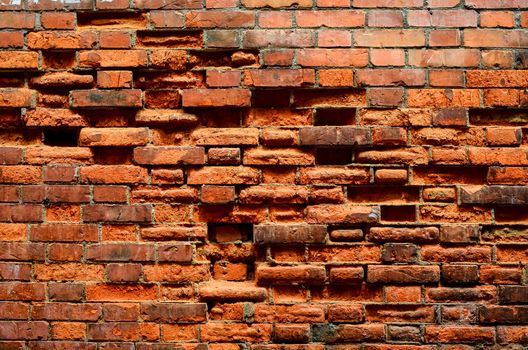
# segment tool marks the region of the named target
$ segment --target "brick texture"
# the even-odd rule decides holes
[[[528,0],[0,0],[0,349],[23,350],[528,350],[528,135]]]

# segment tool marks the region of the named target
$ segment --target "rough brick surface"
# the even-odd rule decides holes
[[[527,350],[528,343],[528,0],[0,0],[0,350]]]

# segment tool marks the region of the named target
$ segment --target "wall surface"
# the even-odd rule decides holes
[[[528,349],[528,14],[527,0],[0,0],[0,350],[517,350]]]

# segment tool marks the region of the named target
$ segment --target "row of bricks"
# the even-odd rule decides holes
[[[345,193],[342,187],[332,186],[319,187],[283,185],[264,185],[243,187],[236,196],[235,186],[202,186],[201,189],[193,187],[158,188],[142,187],[132,188],[130,195],[127,186],[97,186],[91,187],[87,185],[42,185],[14,186],[2,185],[0,201],[7,203],[76,203],[104,202],[115,203],[129,202],[134,203],[196,203],[200,202],[207,203],[233,203],[237,197],[240,204],[297,204],[350,203],[369,203],[410,204],[416,202],[453,202],[457,197],[460,204],[472,204],[497,206],[504,205],[526,205],[528,201],[527,187],[523,186],[474,185],[453,187],[429,187],[422,190],[417,186],[400,187],[356,186],[347,188]],[[362,189],[373,190],[379,192],[368,196],[361,196]],[[391,175],[390,170],[384,170]],[[362,184],[359,180],[356,185]]]
[[[527,286],[511,285],[486,285],[474,287],[449,286],[437,287],[428,282],[428,287],[415,286],[411,284],[423,284],[414,280],[405,284],[394,285],[393,278],[387,278],[386,282],[379,281],[361,285],[354,282],[323,287],[319,283],[315,282],[303,287],[311,290],[311,301],[322,303],[333,303],[340,301],[377,303],[386,302],[396,304],[407,303],[452,304],[478,303],[487,304],[499,302],[503,305],[516,304],[526,304]],[[169,301],[191,301],[195,300],[236,302],[237,301],[261,301],[268,300],[267,288],[255,286],[246,282],[210,281],[206,278],[189,281],[184,285],[143,283],[139,284],[118,284],[84,283],[80,276],[74,275],[78,280],[73,279],[64,283],[50,282],[47,289],[50,301],[78,301],[85,299],[90,302],[134,302],[154,300]],[[46,282],[19,282],[9,281],[0,283],[0,291],[4,301],[44,301],[46,297]],[[271,287],[271,292],[275,301],[286,303],[307,301],[306,291],[302,292],[291,285],[288,294],[288,286],[278,284]],[[417,266],[403,266],[385,270],[388,274],[392,270],[412,271]],[[208,281],[200,284],[195,291],[190,283]],[[351,292],[338,291],[345,287],[356,290]],[[72,306],[82,309],[83,304],[72,304]],[[149,275],[153,273],[148,266],[144,266]],[[171,280],[170,276],[165,282],[177,282],[181,280]],[[19,292],[26,292],[14,294],[9,290]],[[291,305],[292,310],[297,305]],[[159,277],[155,277],[157,282]],[[324,298],[325,293],[328,298]]]
[[[466,146],[488,147],[505,146],[518,147],[525,143],[522,129],[518,127],[465,127],[466,117],[455,113],[438,113],[433,120],[434,124],[441,126],[445,124],[452,125],[459,122],[464,129],[441,128],[360,127],[354,126],[315,126],[295,128],[257,128],[253,127],[237,128],[196,128],[181,138],[195,146],[208,146],[207,153],[214,158],[218,158],[215,154],[223,150],[231,155],[232,161],[240,160],[241,151],[238,147],[249,148],[260,145],[265,147],[306,146],[326,147],[409,146],[434,146],[460,152]],[[151,144],[155,147],[162,146],[155,137],[156,130],[151,131],[146,127],[114,127],[94,128],[86,127],[81,129],[76,144],[85,147],[136,147]],[[6,147],[0,148],[2,163],[11,165],[22,163],[24,147]],[[34,112],[28,112],[25,119],[28,126],[47,126],[38,119],[45,119],[51,111],[38,109]],[[343,111],[334,115],[335,119],[346,117],[354,124],[354,113]],[[134,157],[138,164],[146,164],[140,161],[145,148],[139,148]],[[190,152],[192,146],[173,146]],[[205,155],[205,149],[198,147],[195,152]],[[135,119],[143,119],[140,111]],[[195,161],[187,164],[197,164]],[[222,148],[230,146],[234,148]],[[458,148],[448,146],[460,146]]]
[[[296,246],[290,247],[290,256],[286,256],[285,248],[272,248],[267,259],[271,263],[300,263],[305,262],[318,263],[317,267],[324,271],[320,264],[326,262],[328,267],[346,264],[384,263],[388,264],[443,263],[466,263],[452,267],[445,265],[443,281],[454,283],[477,283],[479,279],[479,266],[475,263],[486,264],[495,262],[506,266],[492,266],[482,265],[480,270],[481,282],[497,280],[511,284],[520,283],[523,275],[521,269],[516,267],[519,263],[527,261],[522,242],[517,244],[509,242],[495,246],[474,244],[469,246],[453,247],[425,244],[420,247],[410,243],[388,243],[378,246],[370,244],[337,244],[333,242],[327,246],[311,245],[305,250],[300,243]],[[153,244],[149,243],[138,244],[134,243],[120,244],[116,243],[94,244],[84,246],[80,244],[52,243],[47,247],[42,243],[7,242],[1,245],[8,250],[1,257],[7,260],[25,261],[32,257],[34,261],[46,261],[121,262],[132,262],[189,263],[193,261],[202,262],[219,259],[220,263],[214,267],[214,274],[228,280],[242,280],[248,275],[247,266],[236,262],[242,259],[249,260],[253,253],[249,251],[249,243],[242,246],[210,244],[197,247],[195,252],[190,244],[178,243]],[[35,278],[43,281],[70,279],[82,272],[83,280],[102,280],[104,276],[104,265],[88,265],[80,270],[78,264],[61,264],[43,265],[37,264],[35,268]],[[331,282],[357,283],[363,280],[363,267],[350,267],[342,268],[332,267]],[[137,281],[141,272],[141,265],[110,265],[114,278],[123,278],[117,282],[129,281]],[[31,277],[31,264],[10,264],[1,264],[4,278],[27,280]],[[151,282],[156,272],[155,266],[148,264],[145,268]],[[16,260],[6,254],[18,252],[19,255]],[[235,265],[228,265],[221,257],[233,261]],[[45,239],[31,236],[33,242]],[[227,252],[225,257],[215,250]],[[127,273],[138,278],[125,277]],[[179,266],[183,269],[192,269],[192,267]],[[415,282],[411,277],[405,282]],[[265,256],[264,251],[258,251],[260,255]],[[1,239],[13,239],[8,236]]]
[[[17,263],[13,262],[0,263],[0,267],[4,280],[34,281],[67,280],[124,282],[157,281],[151,264],[130,263],[126,264],[112,262],[118,260],[111,257],[104,259],[88,259],[82,255],[83,249],[81,245],[60,243],[49,244],[46,260],[50,265]],[[487,284],[520,284],[527,279],[526,270],[515,266],[516,262],[514,257],[507,258],[513,254],[522,254],[521,248],[515,251],[511,248],[498,250],[499,257],[496,262],[502,265],[488,265],[490,262],[475,266],[474,260],[464,264],[449,263],[442,265],[441,280],[444,284],[466,285]],[[344,259],[326,265],[330,268],[329,283],[361,284],[366,276],[359,257],[353,261]],[[250,275],[248,264],[223,261],[211,262],[211,274],[216,280],[233,281],[246,281]],[[385,244],[381,263],[404,263],[411,264],[416,263],[418,259],[409,257],[413,248],[411,244]],[[183,245],[164,245],[159,247],[159,256],[156,261],[163,263],[184,263],[192,261],[192,257],[169,255],[171,249],[179,249]],[[84,267],[78,264],[82,259],[83,263],[106,260],[111,262],[105,265],[95,265],[91,264]],[[429,258],[434,247],[430,246],[424,246],[424,259]],[[273,252],[270,262],[277,262],[272,256],[282,257],[283,251]],[[357,264],[352,267],[333,267],[333,265],[352,264]],[[393,259],[390,254],[400,254],[404,254],[400,259]],[[387,281],[394,283],[415,283],[420,281],[407,280],[403,282]],[[107,249],[108,252],[124,251],[124,249],[116,250]],[[320,254],[315,248],[310,254]],[[292,263],[287,261],[281,258],[280,263]],[[474,254],[475,249],[469,249],[469,254]],[[137,247],[131,244],[130,251]],[[190,269],[182,266],[184,272]],[[79,276],[79,269],[85,272]],[[368,260],[377,260],[374,256]],[[139,257],[134,261],[143,260]],[[350,249],[355,252],[359,249]],[[201,262],[206,261],[202,257]]]
[[[510,232],[505,227],[486,226],[482,233],[480,226],[472,224],[462,225],[444,224],[439,228],[435,226],[417,227],[371,227],[368,231],[358,228],[345,229],[341,228],[328,228],[324,225],[316,225],[294,224],[267,224],[254,226],[254,240],[257,245],[311,244],[326,243],[328,234],[332,243],[338,247],[340,242],[359,242],[366,241],[377,243],[394,243],[433,244],[437,243],[448,244],[470,244],[480,242],[484,245],[493,243],[512,246],[518,243],[523,243],[527,238],[526,231],[522,227]],[[103,225],[101,230],[97,224],[59,223],[48,223],[28,226],[25,224],[5,223],[0,225],[2,232],[2,241],[23,241],[27,238],[32,241],[57,242],[81,242],[114,241],[109,233],[114,229],[121,230],[125,241],[132,242],[139,237],[143,241],[170,241],[174,240],[187,241],[205,241],[208,237],[208,227],[204,224],[181,226],[165,226],[141,227],[137,236],[136,227],[132,225],[109,226]],[[209,226],[211,239],[220,243],[232,243],[251,240],[247,230],[248,225],[228,225]],[[120,247],[126,250],[128,247],[115,245],[118,251]],[[39,254],[38,260],[43,257]],[[486,255],[490,250],[485,250]]]
[[[49,336],[49,323],[42,321],[29,322],[15,321],[1,323],[6,340],[29,340],[30,349],[57,349],[63,346],[73,346],[77,349],[96,350],[97,341],[129,341],[140,342],[135,345],[131,343],[101,343],[107,348],[151,350],[175,346],[174,341],[181,338],[185,341],[201,341],[214,343],[209,345],[198,343],[180,343],[176,345],[185,349],[232,349],[239,346],[235,342],[247,342],[251,344],[251,349],[266,350],[276,350],[280,345],[268,344],[274,339],[279,342],[288,341],[298,344],[281,344],[280,348],[291,349],[322,350],[326,348],[324,343],[337,344],[329,349],[338,349],[344,346],[351,349],[380,350],[396,349],[419,350],[437,350],[436,345],[416,345],[416,341],[407,344],[403,343],[387,344],[375,344],[387,340],[388,333],[383,323],[375,323],[363,325],[347,324],[338,325],[328,324],[315,324],[310,327],[278,326],[273,327],[269,324],[233,324],[211,323],[199,326],[201,332],[181,337],[181,327],[161,326],[164,335],[160,336],[160,325],[156,323],[118,322],[78,324],[68,324],[52,325],[52,336]],[[509,342],[523,343],[523,333],[527,330],[526,326],[481,327],[468,325],[429,325],[425,326],[423,343],[462,344],[486,344],[498,349],[523,349],[519,347],[508,346]],[[66,329],[58,330],[59,326],[71,328],[72,340],[64,342],[42,341],[66,337]],[[86,338],[93,342],[83,343],[73,341]],[[453,346],[464,349],[478,349],[465,345]],[[161,339],[173,343],[147,343],[160,340]],[[5,342],[9,344],[24,345],[17,342]],[[316,343],[306,344],[311,338]],[[362,346],[349,343],[367,343]],[[187,331],[192,332],[192,327],[187,327]],[[503,345],[492,346],[496,342]]]
[[[333,27],[338,28],[373,27],[414,27],[457,28],[474,27],[493,28],[497,27],[508,28],[515,28],[517,16],[522,27],[528,27],[528,15],[524,12],[502,11],[486,11],[478,12],[474,10],[420,10],[392,11],[372,10],[367,12],[359,10],[339,10],[335,11],[321,10],[314,11],[306,10],[271,12],[239,11],[235,10],[223,11],[208,10],[202,11],[178,12],[174,11],[151,11],[148,16],[143,13],[114,14],[114,18],[96,19],[93,13],[45,12],[40,15],[29,12],[0,12],[0,29],[71,29],[87,27],[92,28],[114,29],[116,20],[120,22],[119,28],[142,29],[193,28],[289,28],[294,26],[302,28]]]
[[[362,167],[366,164],[381,165],[395,164],[400,165],[429,165],[429,156],[428,147],[413,146],[408,148],[380,148],[373,150],[352,150],[355,154],[354,161],[349,155],[345,154],[347,158],[337,164],[330,162],[335,167],[328,170],[342,177],[343,182],[331,182],[329,178],[331,174],[323,175],[324,169],[300,169],[307,174],[306,184],[317,184],[325,178],[332,183],[354,184],[357,175],[361,183],[368,183],[367,173],[358,172],[354,169],[346,169],[343,165]],[[445,147],[433,148],[433,164],[455,165],[468,164],[479,166],[527,166],[526,148],[497,147],[491,148],[470,146],[454,148]],[[205,151],[203,147],[195,146],[152,146],[134,148],[133,159],[137,164],[153,166],[168,165],[205,165]],[[252,148],[244,149],[243,165],[260,166],[303,167],[313,166],[317,161],[315,156],[311,149],[279,148]],[[93,150],[87,147],[67,147],[33,146],[25,148],[25,162],[32,165],[77,164],[93,164]],[[255,184],[259,182],[259,169],[251,167],[223,166],[216,166],[190,170],[191,184]],[[5,176],[8,183],[17,183],[11,175],[17,170],[23,171],[23,176],[18,182],[39,182],[41,172],[39,167],[26,166],[18,167],[5,166]],[[514,176],[513,180],[520,177],[526,169],[507,169],[493,169],[489,172],[493,183],[508,183],[508,175]],[[225,148],[219,149],[214,148],[214,152],[225,156],[226,164],[238,164],[238,149]],[[135,174],[125,175],[127,179],[124,183],[144,182],[139,179],[146,177],[145,169],[131,166]],[[95,183],[105,182],[104,175],[100,181],[97,175],[89,175],[90,169],[86,169],[86,179],[93,178]],[[19,157],[5,157],[7,164],[16,164],[21,161]],[[111,166],[101,167],[101,170],[111,170]],[[21,149],[13,147],[13,153]],[[397,178],[406,177],[398,173]],[[223,174],[217,171],[226,171]]]
[[[344,7],[369,8],[420,8],[426,5],[430,8],[452,8],[464,6],[473,9],[520,9],[525,5],[523,0],[507,0],[499,2],[491,0],[406,0],[341,0],[337,1],[317,0],[314,5],[314,0],[282,0],[278,1],[262,0],[242,0],[241,6],[251,8],[283,8],[295,6],[300,8],[323,7],[331,7],[340,8]],[[119,0],[104,1],[100,0],[81,0],[68,2],[26,0],[22,1],[10,1],[0,5],[0,10],[19,10],[23,9],[34,10],[89,10],[96,9],[105,10],[126,9],[130,8],[130,4],[135,8],[144,9],[195,9],[204,7],[201,1],[194,0],[180,1],[176,2],[167,0],[136,0],[131,3],[127,1]],[[216,1],[205,2],[206,8],[238,7],[238,3],[231,1]]]
[[[348,91],[342,94],[338,93],[333,96],[334,99],[339,97],[344,98],[337,107],[394,107],[398,106],[447,108],[452,107],[523,107],[528,103],[528,95],[524,89],[412,89],[405,90],[401,88],[368,88]],[[173,101],[169,103],[162,101],[158,103],[148,100],[153,97],[158,98],[159,94],[149,97],[147,90],[143,99],[141,90],[134,89],[122,90],[75,90],[70,93],[71,107],[76,108],[141,108],[145,99],[147,107],[159,108],[200,107],[249,107],[251,103],[251,89],[182,89],[182,97],[180,102],[180,91],[171,89],[169,96],[173,97]],[[0,88],[0,107],[7,108],[34,108],[36,104],[36,93],[30,89]],[[317,97],[318,90],[296,90],[294,103],[296,107],[308,107],[327,106],[325,99],[330,91],[324,91]],[[167,90],[160,90],[159,92],[167,94]]]
[[[416,107],[435,107],[439,108],[458,107],[468,107],[472,108],[487,107],[512,107],[521,108],[527,104],[528,96],[525,89],[487,89],[483,90],[473,89],[410,89],[406,90],[402,88],[371,88],[352,91],[337,95],[344,99],[337,107],[395,107],[399,106]],[[141,108],[145,99],[145,107],[156,108],[204,107],[248,107],[251,103],[251,91],[247,89],[184,89],[180,102],[180,92],[176,90],[169,90],[147,91],[143,99],[141,90],[129,89],[131,90],[76,90],[71,92],[71,107],[76,108]],[[0,94],[2,98],[0,107],[7,108],[36,108],[36,95],[33,90],[25,89],[1,88]],[[324,92],[317,98],[317,90],[296,90],[294,106],[301,108],[305,107],[328,106],[324,102],[325,96]],[[162,93],[173,98],[170,102],[163,100],[156,102]]]
[[[266,185],[290,185],[276,188],[293,194],[296,190],[291,184],[308,185],[327,185],[329,190],[336,187],[332,185],[344,185],[391,184],[400,185],[408,183],[414,186],[432,186],[451,185],[445,189],[445,195],[453,191],[446,199],[452,200],[456,197],[452,186],[456,184],[473,184],[480,183],[518,185],[526,184],[527,167],[490,167],[489,170],[479,167],[473,169],[437,166],[431,169],[422,166],[414,167],[410,173],[407,169],[395,168],[374,168],[360,167],[331,166],[304,168],[300,168],[298,175],[294,165],[280,169],[276,169],[227,166],[206,167],[199,169],[190,169],[187,173],[187,183],[193,185],[254,185],[262,183],[262,187],[254,187],[251,192],[260,193],[271,200],[274,196],[267,193],[274,188]],[[46,167],[11,165],[0,167],[2,171],[1,178],[4,184],[38,184],[42,182],[53,183],[68,183],[75,182],[98,184],[138,184],[181,185],[186,183],[184,169],[151,169],[150,176],[146,169],[131,165],[91,165],[77,169],[72,165],[50,165]],[[165,190],[167,197],[195,198],[197,194],[193,186],[186,192],[177,188],[165,188],[158,193],[149,187],[134,188],[136,198],[163,199]],[[41,186],[32,188],[37,191],[36,197],[45,197],[50,195],[55,198],[68,197],[68,186],[58,186],[51,188]],[[30,194],[19,193],[15,186],[2,186],[2,201],[15,202],[20,198],[32,199]],[[102,198],[111,196],[103,194],[114,189],[116,197],[122,198],[127,189],[123,187],[113,187],[99,186],[94,188],[94,193],[99,192]],[[441,187],[434,190],[424,190],[424,198],[434,201],[434,191],[441,191]],[[387,188],[388,193],[395,191],[405,192],[405,188]],[[206,192],[215,190],[215,186],[205,186],[202,190]],[[299,185],[298,189],[307,192],[308,188]],[[415,187],[406,190],[419,192],[419,188]],[[234,194],[234,187],[224,188]],[[323,189],[309,187],[313,190]],[[75,171],[80,171],[80,177]],[[85,188],[85,193],[91,192]]]
[[[438,308],[432,305],[391,305],[342,303],[330,305],[318,304],[279,305],[257,304],[251,305],[252,309],[246,317],[254,317],[255,323],[273,322],[276,328],[282,328],[286,322],[298,323],[295,328],[308,330],[309,326],[302,323],[321,323],[327,320],[334,323],[388,322],[393,323],[403,322],[416,323],[421,322],[430,324],[435,323],[437,313],[443,324],[454,323],[454,314],[463,310],[469,312],[460,323],[471,324],[477,323],[490,324],[508,324],[515,320],[514,314],[518,312],[521,316],[519,320],[523,323],[527,306],[502,306],[472,305],[455,306],[443,305]],[[92,322],[104,319],[105,322],[129,322],[138,321],[149,322],[158,321],[168,328],[170,324],[180,324],[183,329],[197,330],[197,323],[207,322],[207,316],[213,321],[218,320],[214,308],[207,313],[206,304],[150,303],[135,303],[75,304],[74,303],[34,303],[31,314],[33,321],[45,320],[49,321]],[[0,305],[10,320],[21,320],[28,319],[28,305],[23,303],[7,302]],[[230,311],[234,317],[240,317],[240,304],[228,305],[219,305]]]
[[[322,32],[323,46],[350,46],[357,47],[360,52],[362,47],[379,48],[406,48],[434,46],[464,46],[470,48],[524,48],[526,44],[526,30],[508,29],[463,29],[463,44],[461,40],[461,33],[457,30],[390,29],[358,29],[351,32],[345,31],[337,31],[338,36],[332,41],[324,38],[325,31]],[[264,48],[306,48],[315,47],[316,30],[303,29],[261,29],[245,30],[240,38],[240,32],[233,30],[214,30],[205,32],[205,42],[208,47],[217,48],[238,48],[242,40],[242,47],[247,49]],[[33,50],[52,50],[65,49],[72,50],[97,48],[99,32],[91,31],[42,31],[26,33],[27,46]],[[135,36],[139,48],[183,48],[198,49],[202,48],[204,40],[202,31],[191,31],[138,31]],[[129,32],[112,32],[104,31],[99,33],[103,44],[112,47],[131,47],[131,37]],[[6,44],[8,48],[20,46],[20,40],[25,34],[21,31],[2,31],[2,36],[11,40]],[[326,34],[334,34],[336,30],[331,30]],[[140,60],[135,66],[141,65]],[[80,57],[85,60],[89,57]]]
[[[322,86],[366,87],[370,86],[387,87],[399,86],[412,87],[419,87],[427,85],[454,86],[465,86],[469,88],[515,88],[528,86],[525,70],[502,70],[498,71],[470,70],[465,71],[457,70],[393,69],[349,69],[345,68],[329,69],[295,69],[275,68],[271,69],[220,70],[210,69],[203,71],[196,71],[191,74],[140,72],[136,73],[135,82],[131,71],[121,71],[109,70],[97,72],[97,87],[105,89],[110,88],[130,88],[134,85],[139,88],[153,89],[145,84],[145,80],[154,77],[161,81],[154,87],[161,88],[171,88],[202,87],[206,85],[210,87],[235,87],[241,85],[261,88],[278,87],[284,88]],[[83,90],[73,90],[79,87],[93,87],[95,79],[91,74],[75,74],[67,72],[55,72],[32,78],[28,81],[28,85],[39,90],[45,90],[51,88],[67,88],[78,94]],[[182,79],[179,85],[172,85],[162,80],[177,76]],[[23,77],[13,77],[11,84],[24,84]],[[185,60],[184,51],[172,51],[178,54]],[[3,88],[5,94],[9,92],[8,88]],[[131,108],[136,105],[131,103]],[[131,90],[129,94],[136,92]]]
[[[52,221],[79,221],[81,217],[84,222],[131,223],[147,224],[156,223],[229,223],[300,222],[305,221],[310,224],[326,224],[343,225],[360,224],[389,223],[403,222],[429,225],[438,221],[446,223],[455,223],[461,221],[485,224],[526,223],[528,217],[523,207],[505,206],[499,204],[496,208],[471,205],[458,206],[454,204],[397,204],[377,206],[367,206],[348,203],[342,204],[322,204],[305,206],[293,205],[258,206],[252,205],[171,205],[165,204],[149,205],[112,205],[108,204],[76,205],[49,205],[1,203],[0,208],[0,222],[43,222],[45,218]],[[511,204],[516,204],[519,199],[514,199]],[[501,203],[509,200],[503,199]]]
[[[334,96],[320,92],[321,98],[327,100],[311,101],[317,106],[310,108],[288,108],[291,95],[283,90],[254,91],[254,108],[242,110],[219,110],[215,112],[223,117],[212,120],[203,114],[208,111],[197,111],[195,115],[179,109],[144,109],[112,114],[100,113],[90,110],[77,110],[73,112],[64,108],[55,108],[39,107],[33,110],[4,109],[0,111],[5,133],[7,126],[18,127],[22,124],[33,127],[69,127],[76,128],[92,126],[110,128],[136,126],[149,126],[153,144],[157,145],[170,144],[162,138],[164,128],[167,133],[175,132],[183,128],[195,128],[199,125],[218,128],[219,130],[240,127],[270,127],[262,129],[262,140],[266,139],[271,147],[273,135],[289,135],[277,138],[277,146],[280,140],[291,142],[292,135],[296,135],[296,128],[308,126],[352,126],[374,127],[371,132],[381,137],[393,130],[398,130],[397,134],[408,134],[407,130],[389,127],[410,127],[413,142],[429,142],[439,144],[458,145],[472,135],[466,133],[468,125],[475,127],[477,137],[483,140],[485,131],[477,128],[485,128],[490,143],[498,143],[499,128],[504,130],[503,138],[511,145],[518,144],[517,138],[524,132],[520,128],[528,124],[528,120],[520,110],[512,109],[496,109],[492,110],[457,108],[442,108],[438,109],[424,108],[384,109],[347,107],[342,105],[335,108],[330,107],[331,103],[347,92],[339,89]],[[43,138],[25,135],[18,129],[11,128],[9,133],[16,134],[28,144],[40,144]],[[442,127],[459,127],[461,132],[456,132],[452,129],[424,128],[429,126]],[[273,108],[262,108],[263,104],[273,100]],[[187,134],[180,133],[178,137],[190,142]],[[40,130],[36,129],[33,134],[38,134]],[[46,95],[39,95],[44,101]]]
[[[185,50],[180,49],[128,50],[132,56],[123,57],[124,50],[105,50],[81,51],[78,62],[73,51],[63,53],[62,61],[57,61],[57,51],[43,51],[40,59],[37,52],[25,51],[4,51],[0,53],[0,69],[6,70],[37,69],[39,60],[42,69],[105,68],[123,68],[146,67],[148,54],[150,51],[149,66],[156,69],[169,69],[180,71],[186,67],[195,71],[187,72],[187,78],[174,86],[182,87],[186,85],[200,87],[204,86],[204,73],[208,85],[213,87],[230,86],[238,86],[242,80],[247,85],[259,84],[259,76],[271,73],[267,71],[261,72],[245,69],[245,79],[241,79],[244,70],[233,69],[241,66],[256,67],[260,61],[266,66],[338,67],[318,70],[317,77],[313,70],[269,70],[281,74],[281,84],[300,85],[309,85],[318,82],[322,86],[337,86],[370,85],[376,78],[379,85],[383,78],[387,86],[394,86],[394,82],[387,78],[366,74],[379,72],[386,74],[391,78],[400,75],[403,83],[412,86],[424,85],[427,81],[431,86],[464,86],[464,71],[452,68],[510,68],[523,69],[527,67],[526,51],[520,50],[482,50],[457,48],[410,50],[396,49],[376,49],[342,48],[349,40],[343,32],[330,30],[319,33],[319,48],[303,49],[262,49],[260,59],[254,52],[218,51],[206,56],[195,50],[189,52],[189,58]],[[514,76],[523,72],[475,72],[471,69],[468,78],[475,81],[470,87],[480,86],[487,79],[493,80],[497,85],[485,85],[491,87],[517,86],[523,82]],[[101,86],[105,88],[132,87],[132,74],[128,71],[102,71],[99,78],[104,80]],[[23,44],[23,35],[18,32],[0,32],[3,42],[13,48],[21,48]],[[180,73],[140,72],[136,76],[135,86],[146,86],[144,80],[147,75],[169,76],[174,75],[184,79],[186,75]],[[377,67],[402,67],[407,65],[416,68],[426,67],[443,69],[430,69],[426,71],[408,69],[403,71],[413,75],[408,77],[398,70],[383,70]],[[123,74],[123,82],[119,84],[108,84],[109,76]],[[353,78],[354,69],[345,67],[370,67],[378,70],[358,70],[356,79]],[[503,83],[495,77],[503,73],[508,80]],[[478,79],[478,74],[489,74],[485,79]],[[63,86],[76,83],[65,79]],[[42,87],[46,87],[46,80],[37,82]],[[257,74],[257,81],[253,83],[251,74]],[[341,84],[337,78],[331,79],[333,75],[343,78]],[[306,76],[303,80],[299,72],[304,72]],[[92,85],[87,80],[84,85]],[[330,50],[324,47],[337,47]],[[298,82],[291,78],[297,76]],[[167,83],[165,87],[173,87]],[[114,44],[112,48],[120,45]]]

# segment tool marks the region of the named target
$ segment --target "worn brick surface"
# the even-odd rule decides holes
[[[31,350],[527,350],[528,343],[528,0],[0,0],[0,350]]]

